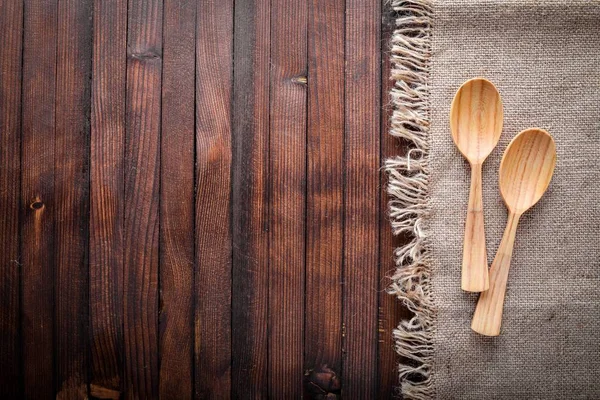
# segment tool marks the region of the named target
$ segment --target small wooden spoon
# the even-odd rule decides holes
[[[497,144],[502,131],[503,121],[503,108],[501,98],[495,86],[490,82],[482,78],[475,78],[464,83],[457,92],[451,105],[450,122],[452,137],[459,150],[471,165],[471,183],[463,249],[462,272],[461,286],[463,290],[471,292],[481,292],[487,290],[489,286],[488,271],[488,264],[485,241],[482,196],[482,164]]]
[[[509,211],[509,215],[507,225],[497,253],[490,269],[490,286],[489,290],[481,294],[473,318],[471,328],[482,335],[499,336],[508,275],[518,221],[521,215],[539,201],[549,184],[554,170],[556,159],[556,150],[554,141],[550,134],[541,129],[532,128],[521,132],[510,143],[503,156],[500,167],[499,179],[500,191]]]

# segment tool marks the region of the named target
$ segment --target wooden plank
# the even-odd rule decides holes
[[[235,4],[234,48],[233,145],[232,219],[233,223],[232,340],[232,398],[262,398],[267,396],[267,323],[268,301],[268,194],[269,132],[270,0],[249,0]]]
[[[269,361],[269,398],[301,398],[303,390],[303,367],[304,291],[306,176],[305,162],[306,152],[307,68],[307,40],[308,4],[293,0],[273,0],[271,15],[271,29],[270,170],[269,289]]]
[[[123,254],[124,168],[123,159],[125,140],[126,39],[127,23],[127,0],[106,1],[95,0],[93,15],[93,59],[92,82],[91,136],[90,235],[90,285],[91,375],[90,392],[93,397],[118,399],[122,390],[123,374],[123,320],[122,316],[123,298]]]
[[[158,286],[159,204],[161,93],[162,47],[162,2],[158,0],[129,0],[128,17],[125,172],[124,253],[124,326],[125,360],[125,398],[158,398]]]
[[[160,290],[161,296],[159,352],[160,358],[159,396],[164,399],[183,399],[192,397],[193,332],[194,226],[194,167],[195,71],[195,42],[196,2],[191,0],[165,0],[164,5],[162,108],[160,218]]]
[[[88,328],[89,314],[88,293],[89,173],[90,129],[89,125],[90,107],[90,92],[92,16],[92,0],[65,0],[59,2],[58,14],[56,97],[55,160],[56,237],[55,306],[57,399],[84,398],[88,392]]]
[[[3,38],[0,47],[0,210],[4,210],[0,214],[0,311],[0,384],[3,395],[7,398],[16,398],[22,396],[20,384],[20,282],[19,231],[20,187],[21,173],[20,169],[21,129],[21,101],[23,9],[22,1],[0,1],[0,37]]]
[[[23,78],[22,121],[22,183],[21,187],[22,231],[21,238],[22,260],[22,336],[25,398],[50,398],[55,396],[55,375],[53,350],[54,336],[54,279],[55,263],[54,216],[56,204],[54,197],[55,92],[56,72],[57,0],[32,1],[26,0],[24,6]]]
[[[231,116],[233,49],[233,0],[222,1],[212,0],[203,2],[197,13],[196,34],[196,157],[197,166],[196,229],[195,326],[195,398],[229,398],[231,390],[231,260],[232,252],[231,241],[230,176],[232,155],[231,150]]]
[[[345,208],[344,241],[344,296],[343,301],[345,334],[344,339],[343,388],[344,398],[375,398],[377,385],[377,347],[379,239],[379,198],[378,194],[380,158],[380,34],[381,12],[378,1],[369,3],[358,0],[346,0],[346,77],[345,96],[346,102],[345,135]]]
[[[307,370],[326,364],[336,373],[340,374],[342,349],[342,266],[343,224],[344,74],[344,32],[345,2],[341,0],[327,2],[311,0],[309,4],[308,53],[308,110],[307,155],[306,274],[305,366]]]
[[[382,399],[399,398],[398,383],[399,385],[398,370],[399,359],[394,348],[393,331],[398,324],[400,319],[409,316],[408,311],[397,298],[388,294],[386,290],[391,282],[389,278],[394,274],[396,268],[394,260],[394,249],[400,246],[408,238],[400,238],[392,235],[388,214],[387,178],[383,172],[381,176],[380,201],[380,254],[379,285],[378,354],[378,376],[379,388],[377,398]],[[399,155],[404,151],[399,145],[398,141],[389,134],[390,120],[392,113],[389,93],[393,85],[390,75],[391,64],[389,59],[390,39],[395,27],[395,21],[390,2],[386,0],[382,0],[383,19],[381,37],[382,54],[381,67],[381,104],[383,105],[381,115],[381,164],[387,158]]]

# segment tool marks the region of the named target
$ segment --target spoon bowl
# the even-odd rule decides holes
[[[548,187],[554,170],[556,159],[556,149],[554,141],[548,132],[537,128],[532,128],[522,132],[513,139],[507,148],[501,162],[499,180],[500,192],[508,208],[512,213],[521,214],[538,202]]]
[[[473,318],[471,328],[482,335],[493,336],[499,336],[508,276],[517,227],[521,214],[537,203],[548,187],[554,170],[556,159],[556,149],[554,141],[548,132],[537,128],[532,128],[521,132],[510,143],[503,156],[500,167],[499,179],[500,191],[509,211],[508,222],[497,253],[490,270],[490,285],[489,290],[481,294]]]
[[[475,78],[467,81],[458,90],[452,102],[450,114],[450,123],[453,140],[461,154],[472,164],[482,164],[498,143],[503,128],[503,106],[499,92],[491,82],[482,78]]]
[[[492,83],[482,78],[475,78],[464,83],[458,90],[451,105],[450,122],[452,137],[458,149],[469,162],[471,167],[471,183],[463,249],[461,288],[466,291],[479,292],[487,290],[489,286],[487,253],[485,243],[482,192],[482,164],[497,144],[502,131],[503,117],[503,108],[500,95]]]

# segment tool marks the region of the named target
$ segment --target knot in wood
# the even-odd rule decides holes
[[[30,208],[34,210],[39,210],[43,208],[44,207],[44,203],[42,201],[38,200],[35,200],[30,204]]]
[[[305,374],[305,383],[306,389],[313,399],[323,400],[338,399],[341,392],[341,382],[335,371],[334,371],[324,364],[314,369],[308,370]]]

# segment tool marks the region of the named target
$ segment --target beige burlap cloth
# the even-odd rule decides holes
[[[398,27],[392,40],[393,80],[392,100],[394,107],[391,134],[411,143],[413,149],[407,156],[388,160],[390,212],[394,232],[408,232],[414,239],[396,252],[398,267],[391,290],[416,314],[412,320],[402,322],[395,333],[397,349],[403,359],[400,369],[401,390],[406,398],[479,399],[600,399],[600,2],[577,0],[474,1],[468,0],[394,1]],[[555,137],[557,151],[555,175],[545,196],[520,221],[509,277],[501,335],[493,338],[480,336],[469,329],[478,295],[460,291],[462,244],[470,178],[470,167],[454,146],[449,130],[448,115],[453,95],[463,82],[472,77],[486,77],[498,87],[504,103],[504,127],[500,142],[485,163],[483,171],[485,222],[489,263],[493,260],[508,216],[498,188],[498,169],[503,150],[516,134],[527,127],[543,127]]]

